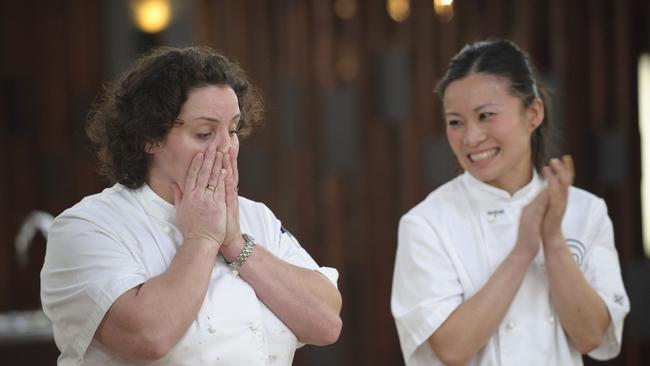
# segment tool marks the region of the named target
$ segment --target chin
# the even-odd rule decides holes
[[[488,171],[483,170],[485,169],[468,169],[468,172],[476,179],[482,182],[489,184],[498,178],[497,174],[493,174],[495,173]]]

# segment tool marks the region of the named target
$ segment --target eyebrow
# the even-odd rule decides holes
[[[474,109],[475,112],[480,110],[481,109],[489,106],[493,106],[498,104],[499,103],[489,102],[488,103],[481,105],[475,108]]]
[[[210,122],[219,123],[222,121],[220,120],[215,118],[204,116],[201,116],[191,119],[191,121],[200,120],[204,120]],[[231,122],[241,117],[241,114],[236,114],[231,120]]]
[[[497,105],[497,103],[490,102],[485,104],[484,104],[474,108],[473,109],[474,112],[477,112],[483,108],[487,107],[488,106]],[[460,116],[460,113],[454,112],[447,112],[443,114],[446,116],[451,115]]]

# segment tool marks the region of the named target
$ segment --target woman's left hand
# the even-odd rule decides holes
[[[239,218],[238,192],[237,191],[238,176],[236,158],[235,152],[231,149],[224,155],[223,162],[223,166],[227,173],[225,179],[226,209],[226,232],[223,245],[222,245],[221,249],[226,251],[231,247],[235,247],[238,241],[243,241],[240,227]]]
[[[573,184],[574,177],[575,175],[573,161],[570,155],[564,155],[561,160],[555,158],[550,161],[548,166],[543,167],[542,172],[547,181],[548,185],[547,189],[549,202],[542,226],[542,239],[545,248],[549,242],[564,241],[562,230],[562,221],[567,205],[569,187]]]

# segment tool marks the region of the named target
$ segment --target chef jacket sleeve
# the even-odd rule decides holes
[[[629,300],[624,288],[617,252],[614,244],[613,225],[607,214],[607,209],[604,201],[600,199],[595,210],[592,211],[595,216],[593,230],[595,232],[593,244],[590,251],[585,258],[584,269],[585,278],[599,295],[607,306],[611,321],[601,344],[595,349],[589,353],[590,357],[599,360],[614,358],[620,351],[624,318],[630,310]]]
[[[402,350],[406,362],[419,357],[421,353],[431,353],[432,351],[427,341],[438,328],[463,301],[463,290],[451,260],[439,235],[429,222],[419,215],[407,214],[400,221],[398,232],[398,245],[393,280],[391,303],[391,310],[395,320]]]
[[[300,244],[296,238],[286,229],[268,207],[258,202],[263,210],[266,230],[266,236],[268,241],[265,246],[275,255],[281,259],[287,262],[297,266],[316,271],[325,276],[337,289],[338,272],[335,268],[320,266]]]
[[[41,298],[44,310],[52,322],[57,338],[70,345],[77,354],[83,356],[92,340],[99,324],[114,301],[122,294],[147,280],[147,275],[125,246],[107,230],[82,217],[65,213],[53,222],[49,232],[44,266],[41,273]]]

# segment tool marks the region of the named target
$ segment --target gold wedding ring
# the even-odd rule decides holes
[[[207,184],[205,188],[207,190],[214,192],[216,189],[216,187],[209,184]]]

